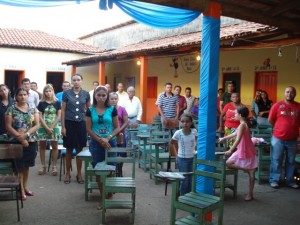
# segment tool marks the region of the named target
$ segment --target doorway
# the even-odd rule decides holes
[[[255,75],[255,85],[254,94],[257,89],[261,89],[267,92],[268,94],[269,99],[275,103],[277,100],[277,79],[278,75],[277,71],[264,71],[262,72],[256,72]]]
[[[11,92],[11,96],[13,99],[16,89],[20,87],[21,87],[21,82],[25,75],[24,71],[12,70],[5,70],[4,73],[4,83],[7,85]]]
[[[52,84],[52,85],[54,89],[55,93],[61,92],[62,90],[62,84],[64,80],[65,73],[63,72],[47,72],[46,77],[46,81],[48,84]]]
[[[233,83],[235,86],[235,91],[233,92],[241,93],[241,74],[238,72],[233,72],[231,73],[223,73],[223,88],[226,93],[227,91],[227,86],[228,82],[233,82]]]

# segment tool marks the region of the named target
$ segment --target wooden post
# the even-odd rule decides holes
[[[99,63],[99,67],[98,80],[100,85],[105,85],[105,62],[100,61]]]
[[[71,74],[71,76],[75,74],[76,74],[76,66],[72,65]]]
[[[141,64],[140,67],[140,100],[142,105],[143,113],[142,118],[142,122],[146,123],[147,103],[147,87],[148,69],[148,60],[147,58],[143,56],[144,57],[140,57]]]

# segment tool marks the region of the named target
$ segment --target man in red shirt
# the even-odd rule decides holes
[[[271,143],[272,145],[272,150],[270,170],[270,176],[269,180],[271,188],[279,188],[279,183],[281,175],[283,158],[285,154],[285,168],[286,186],[293,188],[298,188],[298,185],[294,181],[294,171],[295,167],[294,165],[297,148],[297,139],[299,135],[300,117],[300,104],[294,100],[296,93],[296,88],[290,86],[285,89],[285,99],[273,105],[270,111],[268,120],[272,124],[273,128],[273,134]]]

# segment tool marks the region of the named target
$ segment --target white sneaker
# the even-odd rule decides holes
[[[275,188],[275,189],[278,188],[279,188],[279,187],[278,183],[274,182],[272,182],[271,184],[270,182],[270,187]]]

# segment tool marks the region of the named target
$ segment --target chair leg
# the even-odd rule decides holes
[[[62,164],[63,156],[64,155],[61,155],[60,166],[60,174],[59,181],[61,181],[62,170],[62,166],[63,162]]]
[[[16,197],[17,209],[18,223],[20,221],[20,217],[19,204],[19,200],[17,196]],[[19,188],[15,188],[16,193],[17,193]],[[20,191],[21,193],[21,188]]]
[[[51,163],[52,161],[52,149],[50,149],[49,157],[48,164],[48,171],[49,173]]]

